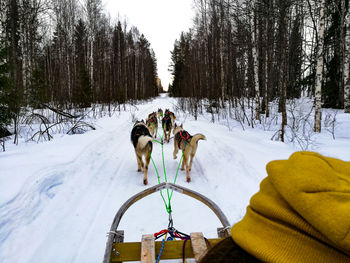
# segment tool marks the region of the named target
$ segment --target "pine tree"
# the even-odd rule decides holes
[[[30,84],[28,88],[28,94],[29,92],[28,99],[29,105],[33,107],[34,108],[40,108],[44,105],[41,105],[47,101],[46,94],[46,89],[44,76],[44,72],[42,68],[37,68],[35,69],[34,69],[31,75]]]
[[[12,85],[10,77],[9,64],[7,60],[8,54],[8,49],[6,48],[0,42],[0,138],[10,135],[6,127],[6,126],[10,124],[14,114],[11,108],[11,95]]]
[[[76,79],[75,88],[73,92],[73,102],[77,104],[80,107],[90,107],[92,99],[92,91],[87,67],[86,63],[87,59],[87,30],[84,22],[80,19],[76,27],[74,37],[75,46],[76,74]]]

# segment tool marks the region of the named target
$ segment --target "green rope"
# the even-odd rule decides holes
[[[162,190],[160,190],[160,193],[162,198],[165,205],[166,210],[169,214],[171,212],[170,206],[170,202],[169,205],[167,204],[163,195]],[[159,185],[160,183],[160,177],[157,169],[153,159],[151,155],[151,153],[149,153],[151,159],[155,169],[157,175],[158,181]],[[170,212],[169,211],[170,209]]]
[[[163,195],[162,190],[160,190],[160,193],[166,208],[166,210],[169,214],[170,213],[172,212],[171,207],[170,200],[170,196],[169,189],[167,189],[168,204],[167,204]],[[164,150],[162,140],[163,142],[164,133],[163,131],[163,135],[161,137],[161,142],[154,140],[154,141],[159,143],[161,144],[162,152],[162,156],[163,168],[164,172],[165,182],[167,182],[166,171],[165,167],[164,154]],[[156,171],[157,176],[158,180],[159,185],[160,183],[160,177],[157,169],[153,159],[151,155],[152,154],[149,154]]]
[[[162,144],[162,142],[158,142],[160,141],[154,139],[153,141],[158,143],[161,144]]]
[[[176,170],[176,175],[174,181],[174,185],[176,182],[180,166],[183,159],[185,148],[186,150],[186,141],[185,144],[184,151],[182,153],[179,164],[178,165],[177,172]],[[172,189],[169,201],[169,205],[170,203],[170,201],[172,197],[174,189],[173,191]]]
[[[161,144],[162,152],[162,157],[163,167],[163,171],[166,184],[167,182],[167,178],[165,165],[164,154],[164,145],[163,143]],[[171,207],[170,198],[169,190],[167,187],[167,192],[168,200],[169,208]],[[163,128],[163,133],[161,139],[162,142],[163,140],[165,133]],[[170,212],[167,210],[169,214],[171,212],[171,208],[170,211]]]
[[[171,207],[171,201],[174,189],[173,191],[172,189],[170,194],[168,187],[167,190],[168,204],[166,201],[163,195],[162,190],[160,190],[160,193],[166,208],[166,210],[169,214],[172,212]],[[167,182],[167,178],[165,165],[164,154],[164,145],[163,140],[165,133],[163,128],[163,133],[161,137],[161,142],[157,141],[159,140],[155,140],[153,141],[161,144],[162,154],[163,171],[166,184]],[[178,165],[174,181],[174,185],[176,182],[179,170],[181,163],[183,160],[184,152],[186,148],[186,141],[185,143],[185,147],[183,152],[182,153],[179,164]],[[159,185],[160,183],[160,177],[157,169],[153,159],[151,155],[151,153],[149,153],[151,159],[157,175],[158,183]]]

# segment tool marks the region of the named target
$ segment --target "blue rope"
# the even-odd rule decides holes
[[[162,242],[160,251],[156,261],[156,263],[160,262],[159,261],[164,248],[165,241],[165,237]]]

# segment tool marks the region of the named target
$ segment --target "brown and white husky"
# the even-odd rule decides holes
[[[146,120],[146,125],[148,128],[152,136],[155,138],[157,137],[158,123],[157,116],[156,112],[152,112],[154,113],[149,114],[149,116]]]
[[[190,182],[191,180],[189,173],[191,170],[193,159],[195,155],[198,145],[198,140],[206,140],[206,137],[202,134],[199,133],[192,136],[187,132],[188,131],[183,130],[183,125],[177,126],[175,122],[174,131],[173,129],[174,139],[174,147],[173,158],[175,159],[177,158],[178,150],[182,150],[183,154],[183,159],[182,163],[181,170],[184,170],[184,167],[186,167],[186,178],[187,182]],[[190,161],[188,165],[188,162],[188,161],[190,157]]]
[[[137,160],[138,167],[138,171],[142,171],[144,172],[143,183],[145,185],[149,184],[148,183],[147,177],[148,167],[150,160],[150,154],[152,153],[153,143],[153,138],[143,120],[141,121],[136,121],[131,132],[131,140],[133,144],[134,147]],[[143,156],[145,156],[145,165],[143,162]]]

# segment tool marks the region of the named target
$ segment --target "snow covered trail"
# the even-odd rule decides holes
[[[79,249],[84,242],[94,224],[101,224],[95,220],[101,212],[104,203],[116,184],[125,184],[130,176],[130,167],[136,167],[136,162],[130,142],[130,130],[132,126],[130,120],[124,121],[110,130],[105,131],[100,135],[91,137],[85,144],[68,162],[57,164],[33,171],[24,182],[18,194],[10,200],[0,205],[0,262],[13,262],[18,260],[16,251],[18,247],[22,248],[21,262],[45,262],[49,261],[62,262],[70,262],[79,255]],[[62,251],[71,250],[75,253],[60,253],[61,256],[55,256],[56,260],[43,257],[43,250],[45,255],[53,255],[57,254],[57,248]],[[153,106],[149,105],[143,107],[146,113],[153,110]],[[46,231],[41,231],[44,225]]]
[[[190,134],[203,133],[208,140],[198,142],[198,148],[191,171],[191,183],[187,183],[185,171],[179,171],[176,183],[205,195],[219,205],[232,224],[241,219],[251,196],[258,190],[260,181],[266,176],[265,165],[271,160],[288,158],[296,149],[283,143],[270,141],[271,134],[257,130],[242,131],[240,127],[229,130],[224,126],[210,122],[202,115],[196,122],[192,117],[177,110],[174,99],[163,95],[154,100],[132,107],[116,116],[102,118],[97,123],[98,129],[81,135],[66,136],[56,136],[53,141],[37,144],[32,143],[8,147],[8,151],[0,155],[0,167],[5,168],[0,174],[0,262],[6,263],[19,262],[30,263],[53,262],[102,262],[106,241],[106,235],[119,208],[130,197],[146,188],[142,182],[142,173],[138,172],[134,150],[130,141],[130,132],[133,125],[132,118],[144,119],[152,112],[160,108],[168,108],[175,112],[178,124],[183,123],[185,128]],[[158,192],[139,201],[129,208],[122,218],[119,228],[125,231],[125,241],[139,241],[142,234],[158,232],[168,226],[168,217],[163,200]],[[174,192],[171,202],[173,213],[174,227],[185,233],[201,231],[208,238],[216,236],[216,228],[222,225],[211,210],[198,201]],[[174,182],[176,172],[181,156],[181,150],[176,160],[173,159],[173,138],[170,143],[163,146],[165,167],[168,182]],[[154,142],[152,157],[159,173],[161,182],[164,181],[162,154],[162,146]],[[149,187],[158,184],[156,171],[150,162],[148,177]],[[343,144],[331,149],[338,152],[349,144],[350,138],[346,137]],[[325,139],[322,143],[325,149],[334,142]],[[159,124],[158,134],[163,134]],[[166,198],[167,192],[162,191]]]

